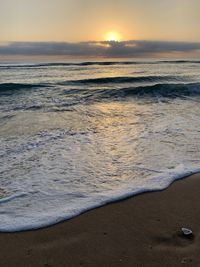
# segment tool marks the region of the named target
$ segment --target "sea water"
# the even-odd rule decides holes
[[[104,205],[110,202],[148,191],[161,190],[167,187],[175,180],[196,172],[200,171],[200,61],[195,60],[161,61],[150,60],[144,61],[117,60],[111,61],[71,61],[61,62],[0,62],[0,231],[16,231],[40,228],[77,216],[87,210]]]

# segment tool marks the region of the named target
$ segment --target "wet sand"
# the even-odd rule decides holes
[[[9,266],[18,267],[41,266],[45,267],[56,266],[131,266],[141,267],[139,266],[166,266],[170,267],[183,266],[200,266],[200,173],[176,182],[167,189],[161,192],[146,193],[129,199],[108,205],[88,212],[66,222],[44,229],[19,233],[0,233],[0,267]],[[184,238],[180,231],[181,227],[187,227],[193,230],[194,235],[193,238]]]

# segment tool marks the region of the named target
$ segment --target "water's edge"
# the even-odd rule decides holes
[[[197,169],[192,171],[187,171],[184,173],[180,174],[180,173],[175,177],[174,178],[170,177],[165,186],[162,187],[162,186],[155,189],[148,188],[139,190],[137,192],[133,192],[129,191],[123,194],[120,194],[113,197],[109,199],[106,199],[100,203],[94,205],[88,206],[89,207],[83,209],[72,216],[64,216],[53,221],[49,221],[48,223],[41,223],[40,225],[36,225],[28,226],[16,229],[15,228],[6,230],[7,229],[0,229],[0,233],[16,233],[23,232],[40,230],[44,229],[48,227],[52,227],[60,223],[70,220],[90,211],[110,204],[115,203],[126,200],[127,199],[147,193],[153,193],[163,191],[170,187],[173,183],[183,179],[188,179],[192,176],[196,174],[200,174],[200,168]]]

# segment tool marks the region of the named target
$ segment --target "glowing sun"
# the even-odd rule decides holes
[[[108,41],[112,41],[119,42],[121,39],[121,37],[119,33],[114,31],[109,31],[111,32],[107,32],[104,37],[105,40]]]

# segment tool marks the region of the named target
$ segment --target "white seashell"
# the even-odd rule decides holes
[[[181,228],[183,234],[186,236],[192,235],[192,233],[193,233],[191,229],[185,228]]]

